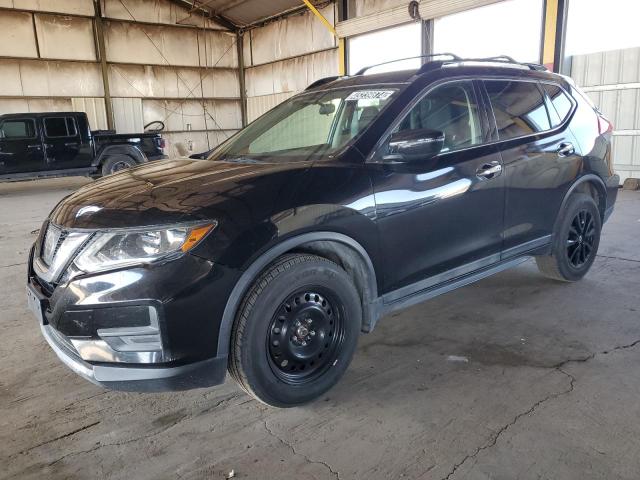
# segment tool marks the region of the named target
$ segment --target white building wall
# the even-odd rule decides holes
[[[311,12],[307,11],[300,14],[289,16],[264,26],[250,30],[243,35],[243,52],[245,67],[245,86],[247,98],[247,117],[250,122],[286,99],[303,90],[311,83],[320,78],[338,74],[338,59],[337,42],[334,37]],[[334,25],[337,17],[337,5],[331,4],[319,10]]]
[[[169,144],[169,154],[200,152],[211,148],[241,127],[241,113],[236,36],[221,26],[167,0],[101,0],[108,76],[116,130],[120,133],[141,131],[145,124],[158,120],[166,124],[165,136]],[[93,129],[107,129],[105,92],[99,55],[97,49],[93,0],[0,0],[0,113],[77,110],[87,111]]]

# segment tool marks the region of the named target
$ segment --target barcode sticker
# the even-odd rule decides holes
[[[394,92],[393,90],[362,90],[353,92],[344,100],[348,101],[361,100],[373,100],[375,99],[384,100],[390,97]]]

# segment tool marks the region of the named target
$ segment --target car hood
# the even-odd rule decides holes
[[[56,206],[50,217],[51,222],[67,228],[117,228],[138,227],[213,219],[220,220],[225,217],[242,218],[246,221],[268,217],[279,198],[292,190],[292,178],[309,167],[310,162],[282,163],[229,162],[181,159],[155,162],[130,169],[104,178],[82,188],[66,198]]]

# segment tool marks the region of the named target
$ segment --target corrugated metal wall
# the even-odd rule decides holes
[[[244,36],[245,85],[247,97],[247,112],[248,122],[253,120],[289,97],[301,91],[317,79],[338,74],[338,56],[336,39],[310,11],[298,15],[290,16],[262,27],[249,30]],[[337,16],[335,4],[331,4],[319,10],[333,25]]]
[[[100,0],[103,14],[107,70],[116,129],[120,133],[138,132],[146,124],[156,120],[165,121],[170,154],[198,152],[214,146],[241,127],[241,116],[236,35],[211,21],[190,13],[167,0]],[[92,0],[0,0],[0,114],[13,112],[78,110],[87,111],[93,129],[107,129],[107,122],[102,73],[95,32],[94,4]]]
[[[629,177],[640,178],[640,48],[628,49],[573,56],[571,66],[571,76],[608,118],[614,123],[613,155],[615,168],[622,181]]]

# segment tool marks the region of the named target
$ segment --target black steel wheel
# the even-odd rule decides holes
[[[581,279],[589,270],[595,259],[599,243],[602,224],[601,216],[595,200],[589,195],[582,193],[576,193],[569,198],[565,207],[558,217],[554,231],[550,255],[536,256],[536,260],[539,270],[546,276],[556,280],[572,282]]]
[[[309,402],[319,397],[337,383],[347,369],[355,350],[362,322],[361,299],[349,275],[335,263],[325,258],[309,254],[288,254],[281,257],[263,271],[247,292],[234,322],[229,355],[229,373],[245,391],[262,402],[275,407],[291,407]]]
[[[570,226],[567,242],[567,257],[571,265],[575,268],[579,268],[588,261],[593,250],[596,230],[593,216],[589,210],[584,209],[579,211],[573,220]]]
[[[336,298],[322,288],[317,287],[301,290],[289,296],[278,308],[270,323],[267,338],[270,364],[276,376],[284,382],[290,384],[299,384],[311,381],[331,366],[344,340],[343,307]]]

